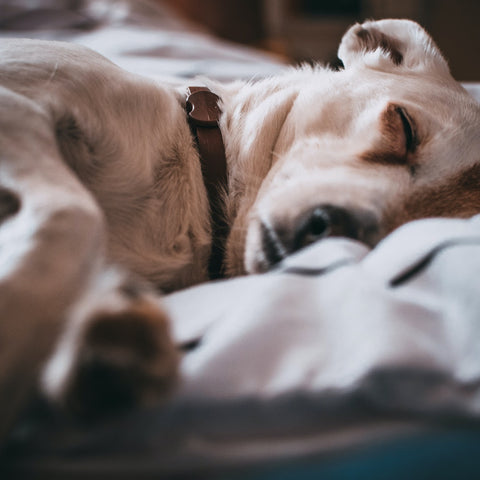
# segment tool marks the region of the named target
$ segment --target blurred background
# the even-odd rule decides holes
[[[337,48],[342,35],[352,23],[371,18],[408,18],[418,21],[429,31],[448,60],[454,77],[462,81],[480,81],[480,54],[480,0],[165,0],[181,15],[202,24],[222,38],[262,48],[279,54],[293,61],[318,61],[335,63]]]

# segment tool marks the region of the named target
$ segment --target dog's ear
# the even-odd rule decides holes
[[[449,74],[448,66],[440,51],[431,38],[419,24],[409,20],[398,20],[391,19],[378,21],[368,21],[362,24],[356,24],[349,29],[344,36],[339,47],[338,55],[346,68],[359,63],[372,68],[391,71],[401,67],[408,70],[427,71],[434,70],[441,74]]]

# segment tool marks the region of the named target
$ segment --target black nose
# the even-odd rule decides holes
[[[323,205],[314,208],[303,213],[296,221],[294,228],[293,242],[290,246],[290,253],[296,251],[321,239],[327,237],[345,237],[358,239],[358,223],[353,213],[344,208],[330,205]]]
[[[314,207],[306,211],[288,223],[279,221],[272,226],[262,225],[262,246],[265,257],[270,266],[276,264],[288,255],[323,238],[330,237],[345,237],[365,241],[362,237],[363,233],[370,230],[370,226],[366,227],[359,214],[345,208],[326,204]]]

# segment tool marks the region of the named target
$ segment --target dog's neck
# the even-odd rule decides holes
[[[212,98],[220,98],[221,114],[218,121],[226,152],[225,186],[219,186],[223,182],[215,181],[214,191],[216,205],[220,206],[220,218],[224,226],[223,234],[217,237],[218,231],[212,230],[212,251],[218,250],[210,261],[209,269],[210,276],[217,277],[220,270],[226,277],[244,273],[244,263],[243,259],[246,227],[249,213],[254,202],[261,184],[273,164],[272,154],[284,120],[298,91],[280,77],[276,79],[267,79],[252,83],[240,81],[225,85],[211,82]],[[265,91],[277,92],[282,89],[285,93],[281,100],[273,105]],[[269,110],[272,114],[266,120],[264,112]],[[206,165],[202,164],[202,171],[206,185],[204,169]],[[200,146],[196,144],[200,154]],[[211,112],[213,118],[215,112]],[[182,95],[187,91],[183,90]]]

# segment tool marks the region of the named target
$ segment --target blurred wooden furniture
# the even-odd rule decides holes
[[[206,26],[210,30],[219,36],[226,39],[247,44],[258,44],[265,36],[263,17],[263,5],[261,0],[163,0],[175,10],[180,13],[186,18]]]
[[[370,18],[376,19],[387,18],[408,18],[418,21],[429,31],[448,60],[455,78],[465,81],[480,80],[480,64],[477,60],[480,52],[480,2],[476,0],[293,0],[263,0],[265,4],[265,13],[266,31],[271,45],[275,45],[297,60],[319,60],[325,62],[334,61],[339,42],[346,29],[353,23]]]

